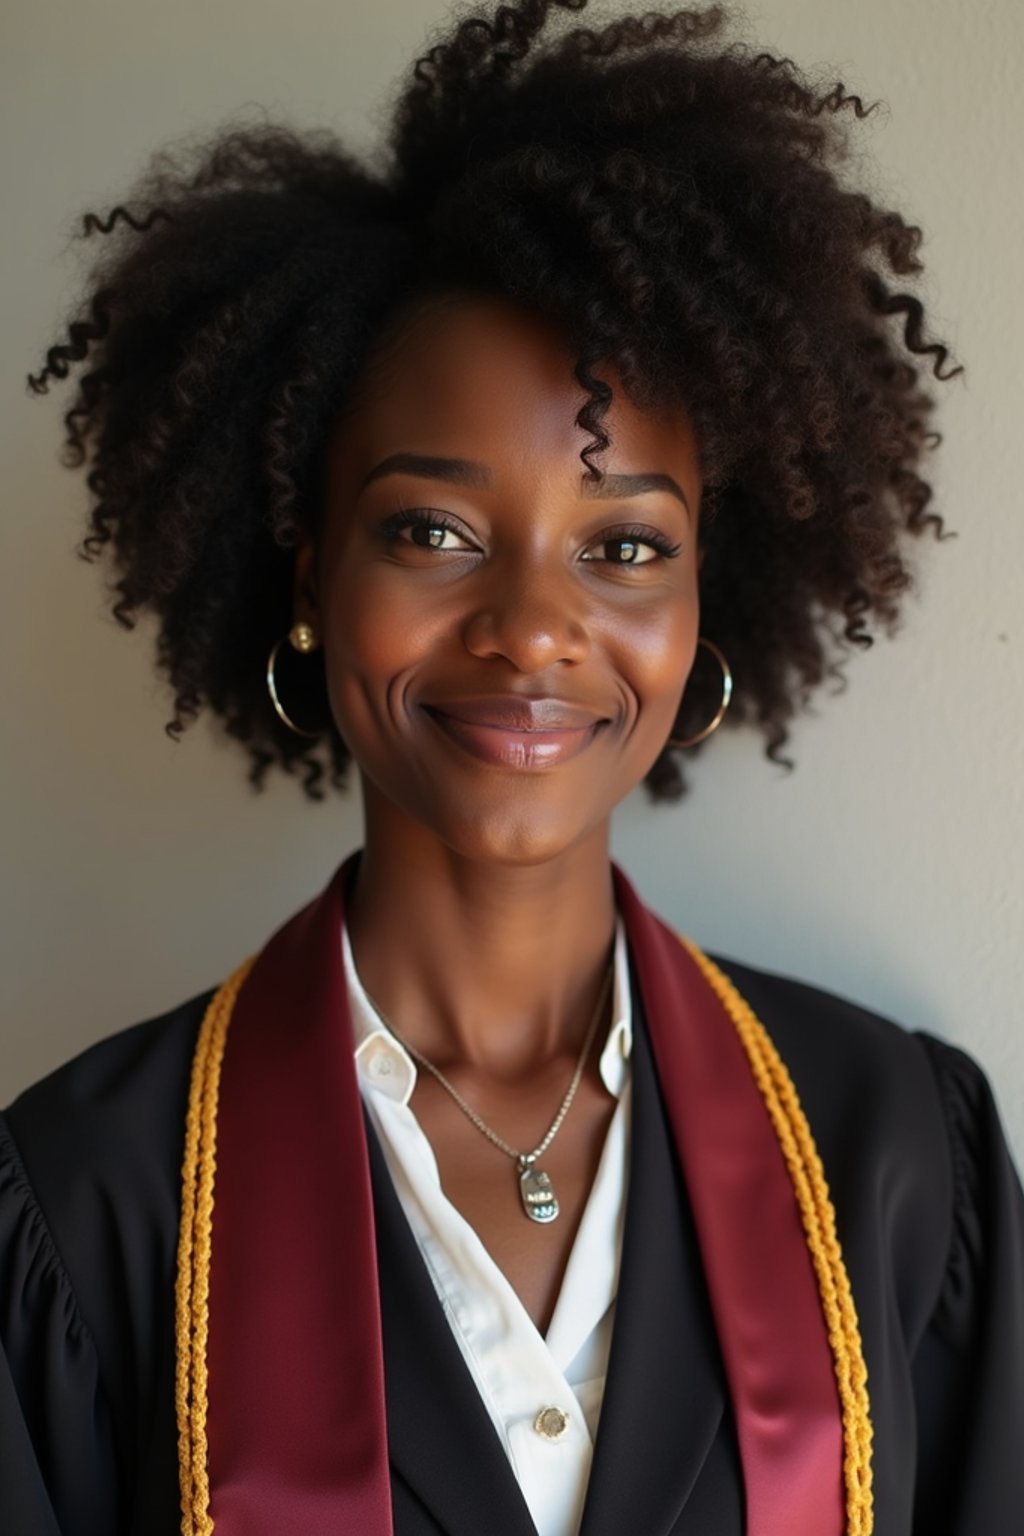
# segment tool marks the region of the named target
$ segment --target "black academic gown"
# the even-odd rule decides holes
[[[965,1054],[807,985],[713,956],[766,1025],[795,1081],[827,1171],[864,1340],[874,1430],[875,1536],[1019,1536],[1024,1526],[1024,1203],[983,1073]],[[23,1094],[0,1120],[0,1522],[5,1536],[177,1536],[179,1525],[174,1404],[174,1280],[185,1104],[192,1049],[209,992],[158,1018],[105,1040]],[[608,1376],[580,1536],[743,1536],[744,1502],[735,1431],[693,1228],[634,985],[633,1132],[623,1254]],[[457,1348],[367,1122],[377,1226],[395,1536],[533,1536],[534,1529],[503,1451]]]

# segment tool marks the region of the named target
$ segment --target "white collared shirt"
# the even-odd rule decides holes
[[[347,932],[342,930],[343,955],[361,1093],[381,1143],[397,1193],[425,1261],[452,1331],[508,1456],[539,1536],[575,1536],[579,1529],[606,1375],[621,1254],[629,1143],[632,1027],[626,940],[621,916],[616,927],[612,1024],[599,1061],[602,1080],[618,1102],[609,1127],[596,1177],[580,1222],[547,1335],[542,1337],[510,1284],[474,1230],[443,1193],[433,1149],[409,1103],[417,1078],[416,1064],[373,1009],[358,976]],[[558,1440],[547,1438],[533,1426],[539,1412],[550,1406],[568,1414],[568,1426]]]

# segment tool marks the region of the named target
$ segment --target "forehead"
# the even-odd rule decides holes
[[[367,468],[394,452],[421,451],[480,459],[499,470],[584,472],[579,453],[593,436],[574,421],[589,394],[572,375],[576,356],[559,326],[498,297],[451,295],[432,300],[410,317],[370,360],[350,408],[336,428],[331,458]],[[684,474],[692,486],[696,467],[696,447],[690,422],[683,408],[654,412],[639,409],[627,397],[614,369],[599,366],[595,371],[613,387],[613,400],[601,423],[613,441],[600,465]]]

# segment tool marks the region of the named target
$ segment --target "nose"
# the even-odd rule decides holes
[[[464,625],[463,638],[469,652],[483,659],[503,658],[524,674],[537,673],[559,662],[579,663],[586,655],[590,641],[580,590],[562,573],[543,569],[539,559],[525,559],[500,563],[487,572],[485,588],[476,590],[476,599]]]

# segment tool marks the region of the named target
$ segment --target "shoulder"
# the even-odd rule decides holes
[[[984,1074],[970,1056],[917,1027],[922,1020],[897,1021],[853,999],[810,982],[713,953],[708,956],[725,973],[765,1027],[791,1075],[812,1124],[863,1147],[874,1143],[948,1162],[950,1132],[948,1074],[984,1083]]]
[[[709,957],[723,971],[766,1028],[798,1086],[815,1096],[823,1089],[837,1105],[845,1101],[865,1103],[868,1098],[877,1113],[898,1105],[902,1115],[913,1105],[931,1122],[931,1130],[941,1132],[942,1118],[937,1074],[940,1052],[981,1072],[966,1054],[944,1045],[914,1026],[920,1021],[897,1021],[853,999],[797,977],[788,976],[709,951]]]
[[[198,1028],[213,988],[155,1017],[119,1031],[87,1049],[24,1091],[0,1117],[0,1158],[8,1168],[10,1186],[18,1190],[60,1257],[77,1291],[84,1293],[109,1279],[110,1264],[166,1267],[171,1260],[180,1194],[180,1171],[191,1062]]]
[[[173,1445],[174,1286],[185,1117],[194,1041],[212,989],[162,1014],[109,1036],[24,1091],[0,1118],[0,1356],[7,1388],[8,1469],[14,1466],[56,1513],[45,1520],[47,1529],[114,1530],[117,1466],[130,1467],[144,1453],[148,1473],[173,1499],[174,1475],[161,1448]]]
[[[985,1070],[968,1052],[930,1032],[927,1019],[894,1020],[860,1002],[810,982],[710,952],[709,957],[724,972],[767,1029],[810,1112],[813,1105],[828,1110],[831,1116],[846,1116],[864,1141],[884,1132],[898,1145],[913,1145],[949,1158],[951,1174],[962,1143],[983,1125],[998,1124],[998,1114]]]
[[[20,1094],[4,1113],[9,1130],[34,1172],[42,1174],[55,1163],[66,1178],[70,1160],[88,1146],[98,1157],[122,1155],[130,1145],[139,1150],[168,1119],[183,1119],[192,1054],[200,1022],[214,989],[210,989],[159,1015],[113,1033],[61,1065]]]

